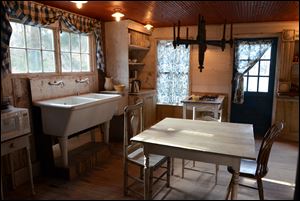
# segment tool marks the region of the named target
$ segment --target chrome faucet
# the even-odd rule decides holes
[[[75,82],[78,83],[84,83],[89,84],[89,78],[84,78],[86,79],[76,79]]]
[[[56,80],[53,82],[49,81],[48,84],[51,85],[59,86],[64,87],[65,84],[64,83],[62,80],[56,81]]]

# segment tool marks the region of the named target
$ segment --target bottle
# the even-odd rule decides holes
[[[113,90],[113,85],[112,78],[108,77],[105,77],[105,82],[104,86],[105,90],[107,90],[108,91]]]

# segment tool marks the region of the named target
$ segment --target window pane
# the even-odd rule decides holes
[[[89,49],[88,36],[83,36],[82,34],[81,39],[81,53],[89,53]]]
[[[55,72],[55,61],[54,52],[50,51],[43,51],[43,71],[46,72]]]
[[[40,39],[39,28],[37,27],[27,25],[26,27],[25,25],[26,34],[26,38],[27,48],[37,49],[41,49]]]
[[[70,34],[67,32],[64,32],[60,33],[60,43],[61,51],[68,52],[70,52]]]
[[[90,69],[89,59],[89,55],[87,54],[82,54],[81,57],[81,67],[82,71],[89,71]]]
[[[61,55],[62,71],[63,72],[71,72],[71,58],[70,53],[62,53]]]
[[[270,61],[261,61],[260,64],[260,75],[269,76],[270,65]]]
[[[260,77],[259,80],[259,87],[258,91],[261,92],[268,92],[268,90],[269,78],[267,77]]]
[[[260,62],[257,62],[249,71],[249,75],[256,75],[257,77],[258,73],[258,63]]]
[[[261,58],[262,59],[271,59],[271,48],[270,46]]]
[[[249,78],[248,83],[248,91],[255,92],[257,91],[257,77],[249,77],[248,80]]]
[[[10,48],[10,53],[11,65],[11,69],[12,73],[27,73],[27,68],[26,51],[23,49],[18,49]]]
[[[22,24],[11,22],[10,23],[12,27],[12,34],[10,39],[10,43],[9,46],[12,47],[16,47],[25,48],[24,31],[24,25]]]
[[[247,91],[247,76],[244,76],[244,91]]]
[[[38,50],[29,50],[27,51],[28,57],[28,62],[29,72],[31,73],[42,72],[41,54],[42,53]]]
[[[41,32],[42,44],[42,49],[47,50],[54,50],[53,35],[53,31],[49,29],[41,28]]]
[[[75,34],[71,33],[71,52],[75,52],[79,53],[80,51],[80,41],[79,34]]]
[[[77,54],[73,53],[71,54],[72,58],[72,72],[80,72],[81,68],[80,55],[81,54]]]

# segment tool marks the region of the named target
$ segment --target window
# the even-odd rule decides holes
[[[60,47],[61,52],[61,56],[62,72],[73,72],[90,71],[89,56],[89,47],[88,36],[66,32],[63,31],[60,35],[61,49]]]
[[[58,29],[42,28],[23,24],[15,22],[10,22],[13,30],[10,41],[10,50],[11,72],[15,74],[24,73],[54,73],[58,71],[63,73],[70,72],[89,72],[91,71],[89,35],[66,32],[59,33]],[[54,40],[56,34],[61,40]],[[60,52],[60,56],[58,57],[54,56]],[[56,62],[56,58],[60,60]],[[58,64],[58,69],[56,66]]]
[[[157,99],[158,103],[165,104],[181,104],[181,100],[188,96],[189,90],[189,73],[190,55],[190,51],[189,47],[185,49],[185,46],[177,46],[175,50],[171,41],[159,40],[157,46],[157,64],[158,68],[157,73]]]
[[[41,28],[27,25],[24,25],[19,23],[11,22],[12,30],[13,30],[10,41],[10,51],[11,69],[12,73],[30,73],[51,72],[55,72],[56,67],[55,62],[55,56],[53,34],[53,30],[45,28]]]
[[[253,92],[268,92],[269,84],[270,71],[271,55],[271,47],[269,47],[262,57],[258,60],[258,61],[249,71],[249,72],[244,75],[244,91]],[[240,55],[240,61],[247,61],[249,57],[248,53],[249,54],[251,54],[251,51],[248,52]],[[251,49],[250,47],[247,49]],[[253,46],[252,49],[254,49]]]

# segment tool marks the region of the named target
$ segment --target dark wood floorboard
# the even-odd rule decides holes
[[[127,196],[123,196],[122,181],[122,145],[115,142],[112,146],[112,153],[110,159],[105,163],[93,169],[75,180],[69,181],[56,178],[40,177],[34,179],[36,191],[36,195],[30,195],[30,187],[29,183],[16,187],[18,188],[4,193],[5,199],[16,200],[110,200],[135,200],[140,198],[133,195]],[[181,159],[175,159],[175,172],[171,179],[171,188],[163,190],[155,199],[178,200],[192,199],[199,200],[223,200],[226,194],[226,190],[231,176],[227,171],[226,166],[220,166],[217,185],[214,181],[214,175],[205,173],[190,171],[186,170],[185,178],[181,180]],[[293,200],[299,143],[275,142],[271,154],[269,164],[270,171],[263,182],[266,200]],[[239,186],[238,199],[248,200],[259,199],[257,190]],[[211,164],[196,162],[200,169],[213,172],[215,166]],[[240,179],[243,183],[255,186],[257,184],[250,180]],[[258,150],[260,141],[257,141],[257,150]]]

